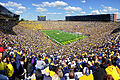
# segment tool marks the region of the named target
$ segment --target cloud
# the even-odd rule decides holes
[[[43,14],[51,14],[49,15],[56,14],[63,14],[61,13],[40,13]]]
[[[26,7],[21,6],[17,8],[19,9],[17,10],[26,10]]]
[[[106,14],[108,13],[102,12],[100,13],[102,14]]]
[[[47,2],[43,2],[41,6],[46,7],[63,7],[68,5],[68,4],[62,1],[56,1],[54,2],[50,2],[52,3]]]
[[[75,11],[80,12],[82,9],[79,7],[73,7],[69,6],[65,8],[63,9],[67,11],[68,11],[72,12],[70,11]]]
[[[120,13],[118,12],[116,12],[113,14],[117,14],[117,19],[120,19]]]
[[[76,12],[72,11],[68,11],[70,12],[65,12],[66,14],[70,14],[70,13],[74,14]]]
[[[5,6],[5,3],[0,2],[0,6],[1,5]]]
[[[89,8],[89,9],[93,9],[90,5]]]
[[[49,11],[47,9],[38,7],[37,9],[36,7],[36,11],[38,12],[42,12]]]
[[[7,8],[12,11],[13,10],[15,9],[12,8]]]
[[[108,12],[113,12],[118,11],[118,9],[110,7],[104,7],[104,11],[105,10]]]
[[[120,16],[120,13],[118,12],[113,13],[116,14]]]
[[[25,10],[27,8],[23,6],[22,5],[22,4],[10,1],[7,2],[9,3],[1,3],[0,1],[0,4],[6,7],[15,7],[19,10]]]
[[[63,7],[69,5],[65,2],[61,1],[57,1],[53,2],[49,3],[51,2],[42,2],[42,4],[32,4],[33,6],[40,7]]]
[[[105,9],[103,9],[102,12],[107,12],[107,10]]]
[[[107,7],[103,5],[100,5],[104,8],[101,10],[100,11],[101,14],[114,13],[118,11],[118,9],[110,7],[111,6]]]
[[[10,1],[7,2],[9,3],[0,3],[2,5],[8,7],[18,7],[22,6],[22,4]]]
[[[86,14],[86,12],[81,12],[81,14]]]
[[[114,12],[118,11],[118,9],[110,7],[110,6],[107,7],[103,5],[100,5],[104,8],[103,9],[99,11],[102,13]]]
[[[72,16],[70,14],[66,14],[65,16]]]
[[[22,11],[15,11],[16,14],[20,14],[24,12]]]
[[[42,6],[39,4],[32,4],[32,6],[38,7]]]
[[[100,13],[102,14],[106,14],[108,13],[102,12]]]
[[[52,7],[53,5],[53,1],[52,3],[46,2],[41,2],[43,3],[39,6],[46,7]]]
[[[86,3],[86,0],[83,0],[80,2],[85,3]]]
[[[103,9],[104,10],[99,10],[101,14],[107,14],[107,10]]]
[[[91,14],[95,15],[93,14],[99,14],[101,13],[97,10],[94,10],[90,12],[92,13]]]

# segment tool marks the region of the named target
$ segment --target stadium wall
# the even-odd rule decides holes
[[[65,17],[66,21],[110,21],[114,22],[118,19],[116,19],[116,14],[101,14],[99,15],[91,15],[77,16],[67,16]]]

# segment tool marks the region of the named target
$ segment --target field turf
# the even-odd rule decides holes
[[[46,36],[50,36],[49,37],[52,41],[61,45],[63,45],[68,44],[73,42],[84,38],[88,36],[76,34],[62,31],[60,30],[41,30],[41,32],[43,32]]]

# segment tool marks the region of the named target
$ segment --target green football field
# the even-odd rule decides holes
[[[76,34],[62,31],[60,30],[41,30],[41,32],[43,32],[47,37],[48,35],[51,41],[52,39],[52,41],[61,45],[63,45],[68,44],[73,42],[84,38],[88,36]]]

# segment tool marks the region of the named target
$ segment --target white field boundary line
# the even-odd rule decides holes
[[[41,32],[50,39],[54,40],[57,43],[63,45],[64,45],[52,38],[43,32],[41,31],[40,32]],[[71,43],[75,43],[78,41],[85,39],[86,37],[82,39],[79,40],[77,40]],[[70,33],[70,34],[74,34],[74,33]],[[65,45],[68,45],[68,44],[65,44]],[[88,36],[87,37],[88,37]],[[69,44],[70,44],[70,43]]]

